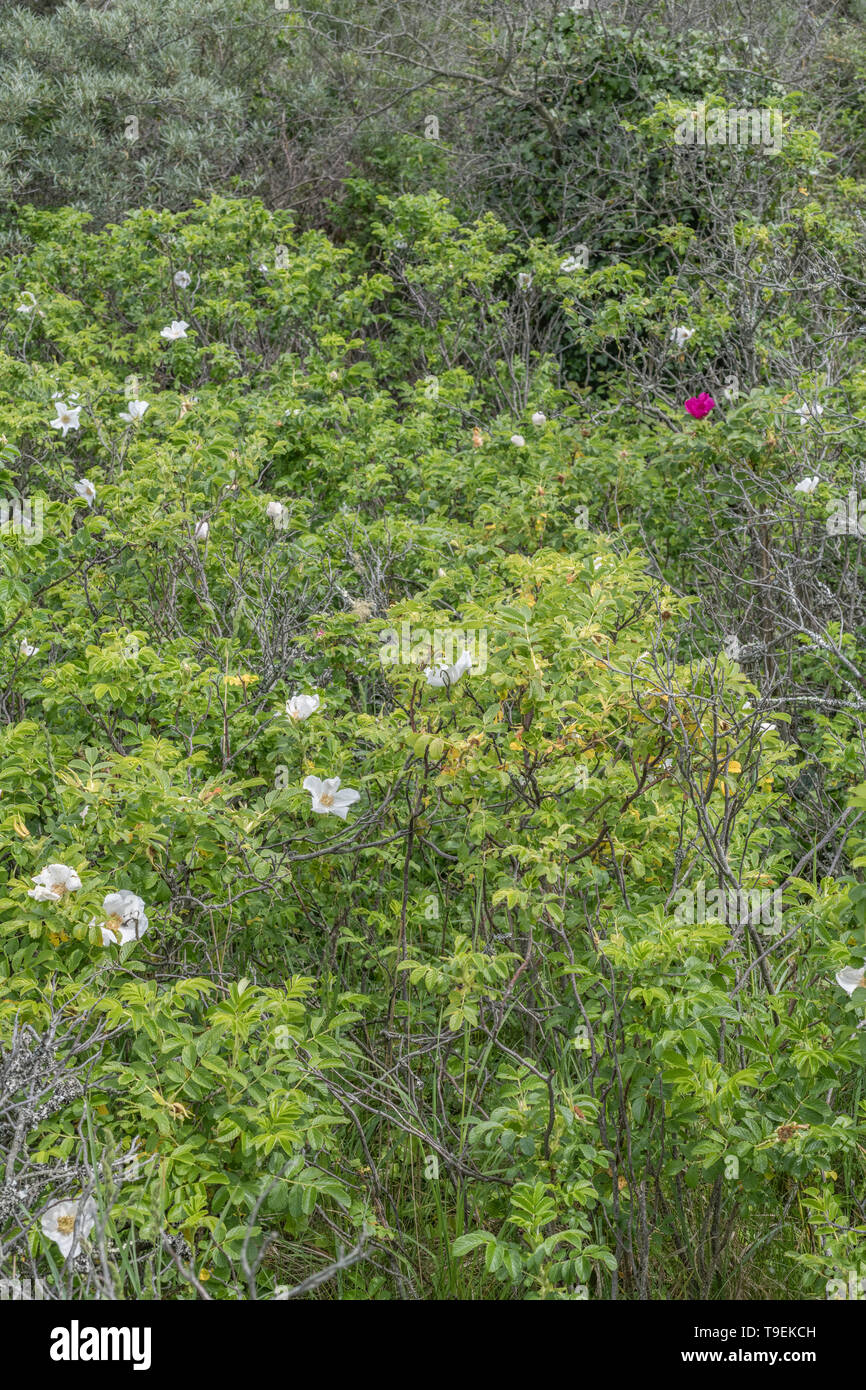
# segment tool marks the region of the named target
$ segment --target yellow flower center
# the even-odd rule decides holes
[[[114,934],[119,941],[120,939],[120,930],[122,923],[121,916],[114,914],[107,919],[105,924],[105,928]]]
[[[323,806],[328,807],[332,806],[334,803],[334,796],[330,793],[323,793],[320,798],[320,802]]]
[[[61,1234],[68,1235],[73,1234],[75,1227],[75,1215],[63,1215],[57,1218],[57,1226],[58,1230]]]

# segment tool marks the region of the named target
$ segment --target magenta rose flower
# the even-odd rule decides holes
[[[705,418],[714,408],[716,403],[712,397],[706,392],[701,392],[698,396],[687,399],[685,403],[685,408],[691,416],[699,420]]]

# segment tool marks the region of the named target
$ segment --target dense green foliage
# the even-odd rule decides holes
[[[218,122],[188,157],[165,135],[171,178],[101,164],[98,179],[117,179],[115,221],[23,201],[5,220],[0,293],[0,887],[0,1139],[21,1134],[0,1189],[0,1264],[82,1296],[259,1297],[327,1272],[317,1295],[350,1298],[821,1298],[861,1266],[866,1144],[864,985],[855,982],[866,952],[863,531],[829,532],[826,517],[864,485],[863,187],[844,139],[835,162],[808,119],[812,96],[781,97],[787,136],[779,156],[716,150],[716,166],[678,164],[669,130],[684,101],[772,102],[772,78],[727,88],[716,55],[617,34],[586,39],[570,14],[558,26],[593,68],[605,43],[633,54],[641,97],[600,86],[568,118],[587,131],[622,99],[628,139],[585,194],[584,219],[603,201],[595,237],[538,192],[563,178],[555,151],[520,102],[487,137],[519,145],[540,182],[506,211],[493,183],[486,211],[424,185],[423,160],[402,193],[367,172],[352,182],[328,232],[252,194],[253,183],[194,202],[225,171]],[[59,24],[124,94],[139,80],[115,56],[130,4],[17,9],[2,19],[48,41]],[[33,200],[60,154],[51,95],[23,77],[17,153]],[[40,1221],[49,1202],[83,1196],[95,1203],[94,1229],[65,1265]],[[256,74],[227,62],[220,80],[242,92],[250,122],[273,54],[258,45]],[[333,777],[360,794],[341,816],[303,783]],[[121,893],[147,913],[141,939],[112,944],[127,919],[106,897]],[[89,176],[72,145],[64,192],[79,204]],[[63,894],[33,893],[48,864],[74,871]],[[468,644],[473,669],[429,681]],[[712,414],[691,420],[682,402],[709,390]],[[42,1060],[31,1074],[7,1064],[17,1047]],[[591,254],[567,261],[566,228]]]

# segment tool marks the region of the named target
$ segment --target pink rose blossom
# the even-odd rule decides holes
[[[690,415],[699,420],[705,418],[714,408],[716,403],[712,397],[706,392],[702,392],[696,397],[689,398],[685,403],[685,408]]]

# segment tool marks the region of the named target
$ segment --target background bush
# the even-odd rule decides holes
[[[862,490],[863,394],[859,24],[794,7],[746,22],[658,8],[638,33],[600,13],[310,10],[125,1],[110,6],[34,5],[4,11],[6,180],[0,335],[0,752],[0,1261],[3,1277],[40,1277],[51,1297],[620,1298],[817,1298],[847,1285],[863,1248],[863,991],[836,983],[865,957],[862,534],[829,532],[826,518]],[[678,151],[669,134],[682,107],[708,99],[785,110],[783,149]],[[51,1202],[93,1197],[96,1224],[66,1263],[40,1226]],[[435,631],[483,636],[484,658],[452,685],[427,682]],[[143,900],[150,925],[140,942],[103,946],[104,897],[123,890]],[[304,779],[338,776],[361,794],[344,821],[314,813]],[[724,894],[777,894],[782,924],[723,911]],[[55,903],[28,895],[40,870],[61,863],[82,883]],[[285,702],[298,692],[320,696],[309,719],[291,721]],[[682,405],[703,390],[717,405],[700,423]],[[685,890],[709,901],[706,913],[678,914]],[[133,102],[141,112],[137,143],[122,135]],[[404,660],[382,658],[407,633]],[[437,109],[440,140],[422,134]]]

